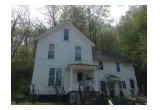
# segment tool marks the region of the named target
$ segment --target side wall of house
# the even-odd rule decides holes
[[[130,90],[131,88],[130,83],[130,79],[133,79],[134,80],[135,90],[135,95],[137,95],[138,89],[138,87],[136,79],[134,70],[133,66],[128,66],[124,64],[120,63],[120,72],[117,72],[116,66],[116,62],[103,62],[103,70],[97,70],[98,81],[99,91],[100,89],[100,81],[106,81],[107,76],[112,75],[114,75],[120,77],[121,82],[122,81],[125,81],[126,85],[126,88],[121,90],[123,91],[125,96],[129,96],[131,95]],[[115,95],[119,96],[120,89],[119,86],[118,81],[115,81],[114,85],[115,87]],[[95,62],[94,60],[94,64],[97,65],[100,63],[96,61]]]
[[[88,43],[73,27],[67,24],[63,26],[62,26],[54,32],[53,33],[48,35],[44,38],[38,41],[37,46],[36,54],[35,58],[35,62],[32,80],[32,84],[36,84],[36,88],[39,92],[39,94],[49,94],[47,90],[48,86],[49,74],[49,69],[52,68],[62,68],[63,79],[64,83],[65,90],[66,94],[69,90],[70,84],[70,72],[66,71],[68,64],[77,63],[93,64],[92,57],[92,48],[91,44]],[[48,52],[49,44],[55,44],[55,54],[54,59],[48,59]],[[76,46],[80,46],[81,48],[81,61],[75,61],[75,48]],[[69,29],[69,40],[67,41],[64,40],[64,29]]]

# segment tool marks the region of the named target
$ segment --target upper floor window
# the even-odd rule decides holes
[[[103,70],[103,62],[99,62],[99,70]]]
[[[120,72],[120,64],[118,63],[116,63],[116,66],[117,72]]]
[[[135,88],[134,82],[135,81],[131,79],[130,82],[130,84],[131,88]]]
[[[81,47],[75,47],[75,60],[77,60],[81,61]]]
[[[126,88],[126,84],[125,81],[121,81],[117,82],[119,83],[119,88]]]
[[[48,57],[49,58],[54,58],[55,45],[53,44],[49,44]]]
[[[49,75],[49,76],[48,86],[60,86],[61,84],[61,78],[62,72],[62,68],[50,68]]]
[[[69,40],[69,29],[64,29],[64,40]]]

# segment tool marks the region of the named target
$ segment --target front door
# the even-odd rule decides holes
[[[101,88],[101,92],[105,93],[107,91],[105,81],[100,81]]]
[[[83,78],[83,74],[84,73],[81,72],[77,73],[77,81],[80,87],[81,91],[84,91],[84,85]]]
[[[82,81],[83,80],[82,76],[82,72],[79,72],[77,75],[77,82]]]

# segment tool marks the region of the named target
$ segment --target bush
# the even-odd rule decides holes
[[[22,94],[22,95],[26,95],[27,91],[28,93],[28,88],[31,82],[33,67],[33,65],[29,63],[21,63],[15,62],[17,63],[12,63],[11,66],[11,100],[15,100],[17,96],[17,95]]]
[[[120,90],[120,97],[124,97],[124,94],[122,90]]]
[[[111,89],[110,92],[110,97],[115,97],[115,94],[113,89]]]

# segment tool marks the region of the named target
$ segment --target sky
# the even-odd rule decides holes
[[[120,17],[125,15],[125,13],[129,10],[128,5],[112,5],[110,8],[110,13],[112,18],[113,16],[114,21],[115,20],[112,25],[116,25],[116,23],[118,23],[120,19]]]
[[[128,5],[112,5],[110,8],[110,12],[111,16],[114,20],[114,22],[110,25],[116,25],[119,21],[121,16],[124,16],[126,12],[128,9]],[[30,5],[29,7],[30,7],[31,16],[36,18],[37,16],[39,19],[43,19],[43,15],[38,11],[39,8],[43,6]]]

